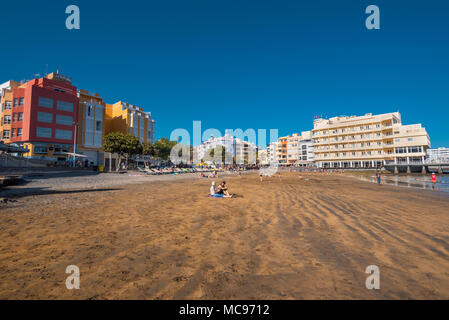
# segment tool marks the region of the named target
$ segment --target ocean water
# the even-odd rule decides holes
[[[396,186],[414,188],[426,190],[432,190],[432,184],[430,174],[423,176],[388,175],[382,175],[382,184],[394,185]],[[449,194],[449,175],[438,175],[437,178],[436,191],[444,192]],[[357,178],[364,181],[368,181],[374,183],[378,183],[375,175],[371,176],[358,176]]]

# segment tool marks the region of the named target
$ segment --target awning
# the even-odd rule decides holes
[[[25,148],[9,145],[6,144],[2,142],[0,142],[0,151],[4,151],[8,153],[25,153],[29,152],[29,150]]]
[[[87,158],[87,156],[85,155],[80,154],[72,153],[63,152],[63,153],[68,155],[72,157]]]

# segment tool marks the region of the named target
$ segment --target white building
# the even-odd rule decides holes
[[[231,134],[226,133],[223,137],[212,137],[206,141],[204,141],[201,145],[195,146],[196,157],[196,161],[198,162],[205,157],[208,151],[218,146],[224,146],[226,150],[232,157],[231,161],[235,160],[237,164],[255,164],[257,157],[257,151],[258,149],[256,145],[238,138],[233,137]]]
[[[420,124],[408,125],[402,125],[400,112],[389,113],[377,115],[367,114],[363,116],[341,116],[328,119],[315,119],[314,124],[313,135],[314,159],[319,167],[330,168],[378,168],[386,164],[401,164],[424,163],[426,151],[430,146],[430,139],[425,129]]]
[[[278,141],[270,143],[267,147],[267,158],[270,164],[278,164],[277,151],[279,143]]]
[[[440,147],[442,148],[432,149],[428,149],[427,152],[426,162],[429,163],[449,163],[449,148]]]

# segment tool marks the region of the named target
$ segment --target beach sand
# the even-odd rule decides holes
[[[71,190],[65,187],[58,192],[17,193],[15,202],[0,205],[0,299],[411,299],[449,299],[449,200],[447,195],[391,186],[380,186],[343,176],[306,176],[300,181],[297,173],[283,173],[282,181],[275,177],[261,183],[257,174],[226,177],[230,191],[239,196],[232,199],[216,199],[207,197],[211,179],[176,179],[128,184]],[[80,290],[68,290],[65,285],[67,265],[77,265],[80,270]],[[367,290],[365,268],[374,264],[380,268],[380,290]]]

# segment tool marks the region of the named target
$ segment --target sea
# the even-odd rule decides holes
[[[415,176],[411,175],[382,175],[382,184],[392,185],[396,186],[412,188],[426,190],[432,190],[432,184],[431,180],[430,175]],[[437,175],[437,181],[435,191],[445,192],[449,194],[449,175]],[[372,176],[358,176],[357,178],[364,181],[368,181],[374,183],[378,183],[375,175]]]

